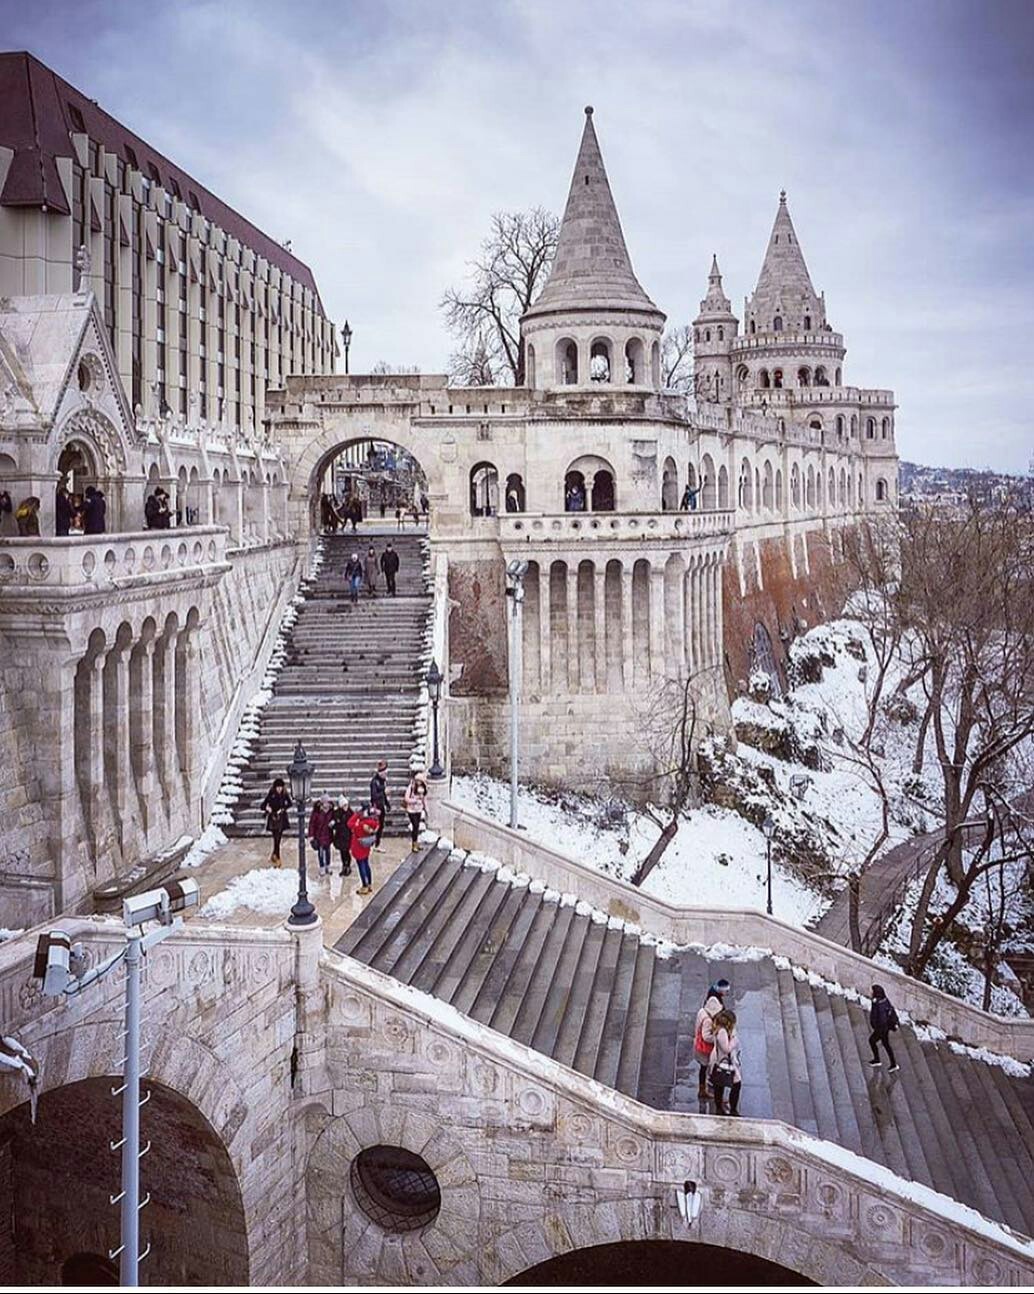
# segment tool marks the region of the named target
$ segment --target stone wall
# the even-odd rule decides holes
[[[450,692],[454,697],[471,696],[487,697],[506,690],[508,683],[506,632],[508,602],[506,598],[502,561],[497,560],[450,561],[448,590],[450,611],[448,626],[451,672]]]

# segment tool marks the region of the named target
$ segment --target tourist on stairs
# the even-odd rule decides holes
[[[698,1012],[695,1025],[695,1052],[699,1067],[699,1080],[698,1095],[700,1100],[706,1100],[708,1096],[709,1066],[714,1045],[713,1021],[723,1008],[724,997],[731,987],[726,979],[720,979],[709,987],[704,1003]]]
[[[283,778],[278,777],[273,782],[260,807],[261,811],[265,814],[266,830],[272,836],[273,844],[270,862],[277,867],[281,867],[280,849],[282,837],[289,826],[289,810],[292,802]]]
[[[356,893],[366,896],[372,892],[372,875],[369,857],[378,825],[378,819],[371,810],[369,805],[364,803],[359,811],[353,814],[349,820],[348,825],[351,835],[351,854],[356,863],[361,883]]]
[[[349,590],[350,599],[352,603],[357,603],[363,575],[363,568],[356,551],[351,556],[344,569],[344,577]]]
[[[897,1072],[899,1068],[889,1041],[889,1033],[897,1029],[899,1023],[897,1013],[880,984],[874,984],[871,991],[872,1001],[870,1012],[870,1024],[872,1028],[869,1040],[873,1058],[869,1063],[871,1067],[882,1067],[877,1047],[882,1043],[890,1062],[889,1072]]]
[[[316,851],[321,875],[329,874],[331,854],[331,846],[333,842],[332,829],[332,801],[329,795],[325,795],[315,802],[310,818],[308,830],[309,839]]]
[[[400,564],[398,553],[393,549],[393,545],[389,542],[380,560],[380,568],[385,576],[387,591],[390,596],[396,596],[396,578]]]
[[[418,847],[418,840],[421,823],[426,817],[427,784],[421,775],[414,775],[410,782],[404,795],[404,806],[409,818],[411,827],[411,839],[412,851],[416,851]]]
[[[332,835],[334,847],[338,850],[341,861],[341,876],[348,876],[351,871],[351,858],[350,854],[351,838],[351,831],[348,824],[352,814],[349,801],[346,795],[342,794],[333,810],[332,819]]]
[[[377,583],[378,568],[378,564],[374,548],[371,546],[365,559],[364,564],[364,572],[366,588],[368,593],[371,598],[375,596]]]
[[[739,1042],[736,1030],[736,1016],[732,1011],[723,1008],[714,1019],[714,1042],[710,1062],[710,1077],[715,1099],[715,1113],[719,1115],[739,1115],[738,1107],[742,1081]],[[729,1087],[729,1108],[725,1109],[724,1096],[725,1087]]]
[[[378,817],[374,849],[378,852],[382,852],[382,839],[386,814],[391,807],[387,793],[386,780],[387,762],[380,760],[370,783],[370,806],[372,810]]]

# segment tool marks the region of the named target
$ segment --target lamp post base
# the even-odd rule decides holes
[[[288,924],[292,926],[303,926],[313,924],[319,917],[313,904],[306,897],[304,901],[300,900],[295,903],[288,918]]]

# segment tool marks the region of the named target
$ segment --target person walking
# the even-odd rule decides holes
[[[709,1063],[710,1080],[714,1093],[716,1114],[738,1116],[738,1107],[742,1083],[741,1063],[739,1042],[736,1030],[736,1015],[730,1010],[723,1008],[714,1018],[714,1043]],[[725,1109],[724,1094],[727,1086],[729,1090],[729,1107]]]
[[[400,564],[400,560],[390,541],[380,559],[380,568],[385,576],[387,591],[390,596],[396,596],[396,579]]]
[[[370,788],[370,805],[371,811],[378,815],[378,821],[374,849],[378,852],[382,852],[382,838],[386,814],[390,809],[390,803],[388,798],[386,780],[387,763],[382,760],[378,762],[376,770],[371,779]]]
[[[289,826],[289,810],[292,802],[283,778],[278,777],[273,782],[260,807],[261,811],[265,814],[266,830],[272,837],[273,843],[270,861],[276,868],[281,866],[280,850],[282,837]]]
[[[411,846],[414,853],[417,849],[421,822],[426,819],[427,783],[421,775],[413,775],[404,795],[404,807],[409,818],[411,830]]]
[[[363,568],[357,552],[353,552],[344,569],[344,576],[349,590],[350,602],[357,603],[363,576]]]
[[[729,981],[720,979],[709,987],[703,1004],[698,1012],[695,1024],[694,1047],[699,1070],[698,1098],[705,1101],[708,1097],[709,1068],[714,1045],[714,1020],[723,1009],[724,999],[730,988]]]
[[[86,487],[84,498],[85,528],[85,534],[103,534],[106,530],[106,501],[104,493],[95,487],[90,485]]]
[[[364,803],[349,819],[348,826],[351,833],[350,855],[355,860],[361,883],[356,893],[368,896],[372,891],[372,873],[369,858],[378,825],[378,819],[368,804]]]
[[[332,822],[331,826],[333,843],[339,854],[341,861],[341,876],[348,876],[351,871],[351,831],[348,824],[352,814],[350,804],[346,795],[342,794],[339,798],[332,812]]]
[[[378,569],[378,564],[374,548],[370,546],[363,565],[365,585],[369,596],[373,598],[376,592]]]
[[[330,866],[330,852],[333,841],[332,828],[332,800],[327,794],[315,802],[310,818],[308,830],[309,839],[316,851],[321,875],[329,874]]]
[[[881,985],[875,984],[871,988],[872,1002],[869,1019],[872,1030],[869,1040],[873,1058],[869,1063],[871,1067],[882,1067],[878,1051],[878,1044],[882,1044],[890,1061],[889,1072],[896,1072],[900,1069],[889,1041],[890,1032],[897,1030],[899,1025],[898,1015]]]

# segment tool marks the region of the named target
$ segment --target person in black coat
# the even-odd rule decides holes
[[[380,567],[385,576],[388,594],[392,596],[396,596],[396,578],[400,564],[398,553],[393,549],[393,545],[389,542],[380,560]]]
[[[358,602],[359,592],[363,577],[363,565],[359,558],[357,553],[353,553],[344,568],[344,576],[349,593],[350,601],[354,603]]]
[[[280,849],[282,837],[289,824],[289,811],[292,801],[283,778],[275,778],[260,807],[266,818],[266,827],[273,839],[273,847],[270,861],[277,867],[281,866]]]
[[[103,492],[91,485],[86,487],[84,499],[84,533],[89,534],[104,534],[106,529],[106,500]]]
[[[889,1072],[896,1072],[899,1068],[889,1041],[889,1034],[898,1028],[898,1017],[895,1009],[889,1000],[883,987],[875,983],[872,987],[872,1003],[870,1011],[870,1023],[872,1030],[869,1040],[873,1058],[869,1063],[871,1067],[881,1067],[881,1062],[876,1045],[882,1044],[890,1062]]]
[[[72,514],[71,499],[68,490],[62,485],[57,488],[55,500],[55,532],[57,536],[69,536]]]
[[[382,849],[381,843],[385,822],[386,813],[391,808],[387,793],[386,778],[387,763],[382,760],[378,764],[370,784],[370,800],[371,812],[378,817],[378,824],[375,843],[373,847],[379,853]]]
[[[348,824],[352,814],[348,798],[342,794],[332,810],[331,821],[332,843],[339,853],[341,861],[341,876],[348,876],[351,871],[351,843],[352,833]]]

